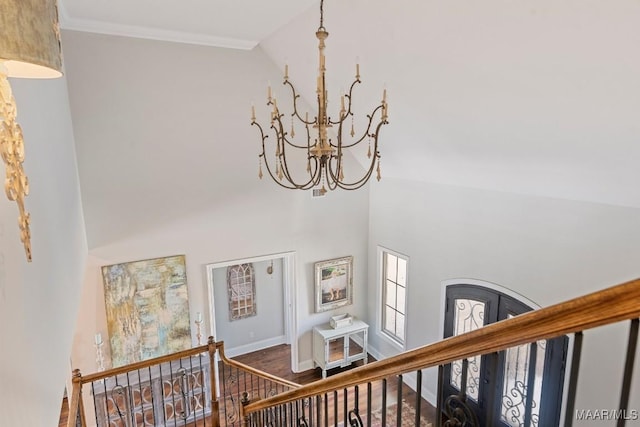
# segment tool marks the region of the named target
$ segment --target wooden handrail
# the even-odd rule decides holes
[[[140,369],[144,369],[156,365],[207,352],[209,351],[209,344],[200,346],[178,352],[134,363],[84,376],[81,377],[82,384],[100,380]],[[222,342],[218,343],[215,343],[216,346]]]
[[[379,380],[387,377],[441,365],[474,356],[496,352],[529,343],[552,338],[621,321],[640,317],[640,278],[632,281],[565,302],[510,318],[461,335],[448,338],[401,354],[390,358],[368,364],[266,399],[250,403],[243,408],[245,416],[272,406],[280,405],[332,391]]]
[[[226,364],[246,371],[252,374],[263,378],[268,380],[288,387],[293,389],[297,389],[301,387],[301,385],[262,371],[240,362],[227,358],[224,351],[224,348],[221,344],[218,349],[221,360]]]

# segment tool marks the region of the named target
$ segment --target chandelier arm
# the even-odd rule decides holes
[[[274,129],[279,140],[281,140],[290,146],[295,148],[302,149],[308,149],[309,142],[307,140],[307,145],[300,145],[296,144],[287,138],[288,132],[284,131],[285,126],[282,121],[284,114],[281,114],[278,110],[278,114],[275,115],[273,119],[273,123],[270,127]],[[308,134],[308,139],[309,141],[310,137]]]
[[[273,173],[271,169],[267,160],[267,158],[264,154],[260,154],[259,157],[263,158],[267,172],[274,182],[282,187],[289,189],[299,189],[295,184],[287,185],[283,184]]]
[[[350,148],[355,146],[362,142],[368,136],[376,135],[378,134],[371,134],[370,131],[373,124],[373,120],[378,110],[380,110],[384,107],[381,103],[371,114],[366,116],[368,119],[368,123],[364,133],[359,139],[350,144],[343,144],[341,148]],[[388,121],[381,118],[378,123],[377,128],[379,128],[383,124],[388,124]],[[341,135],[339,135],[339,142],[343,141]],[[338,146],[332,144],[333,147]]]
[[[302,186],[296,185],[292,180],[287,177],[287,181],[292,185],[287,185],[282,183],[277,177],[272,170],[269,163],[268,159],[266,155],[266,151],[265,140],[270,136],[264,133],[262,126],[258,122],[254,121],[250,124],[257,126],[259,130],[261,135],[261,139],[262,151],[259,155],[259,158],[262,158],[268,173],[274,182],[283,187],[289,189],[307,189]],[[276,131],[276,139],[277,137],[277,130],[275,129],[273,130]],[[277,157],[276,160],[277,163]]]
[[[287,144],[281,143],[286,141],[284,129],[281,121],[277,120],[279,124],[277,127],[274,123],[271,127],[276,134],[277,142],[280,146],[280,155],[275,159],[280,161],[280,166],[283,176],[293,187],[287,186],[281,183],[277,176],[272,173],[269,167],[266,155],[264,157],[265,164],[267,165],[267,170],[274,181],[286,188],[292,188],[305,190],[312,188],[319,179],[317,159],[315,159],[314,167],[311,168],[309,180],[298,184],[289,171],[286,155],[286,148]],[[294,145],[295,148],[306,148],[308,147]]]
[[[256,121],[252,121],[251,125],[255,125],[259,129],[261,136],[261,142],[262,150],[261,155],[264,155],[265,153],[265,141],[268,137],[269,136],[265,134],[263,129],[261,125],[257,122]]]
[[[334,190],[339,187],[338,186],[339,181],[337,176],[333,174],[332,168],[330,167],[330,163],[328,160],[329,165],[327,165],[325,172],[325,174],[327,186],[330,190]],[[331,179],[328,179],[330,175]]]
[[[317,123],[317,117],[312,121],[307,121],[300,116],[300,115],[297,108],[297,100],[301,97],[297,93],[294,86],[292,84],[289,80],[285,80],[282,85],[289,85],[290,88],[292,92],[293,102],[293,107],[294,113],[293,111],[292,116],[296,116],[300,122],[304,123],[306,125],[313,125]]]
[[[295,187],[292,188],[304,190],[311,189],[319,183],[320,179],[321,173],[319,173],[318,163],[317,159],[314,159],[314,173],[311,175],[309,180],[303,183],[299,184],[294,181],[289,173],[287,164],[286,159],[281,163],[281,167],[284,175],[289,183]],[[279,181],[278,183],[282,185]]]
[[[381,158],[380,154],[378,150],[378,136],[382,125],[386,124],[386,121],[382,121],[377,124],[374,140],[373,155],[369,167],[364,176],[360,179],[356,181],[349,183],[344,182],[336,179],[336,183],[339,188],[347,190],[354,190],[359,188],[363,186],[369,179],[375,168],[375,162]],[[332,178],[334,176],[333,171],[331,171]]]
[[[360,84],[361,82],[359,78],[357,78],[357,79],[353,81],[350,87],[349,92],[343,95],[344,97],[348,99],[348,107],[345,111],[345,115],[339,120],[334,122],[329,119],[330,124],[338,124],[344,121],[349,115],[353,116],[353,114],[351,110],[352,105],[353,91],[356,84]]]

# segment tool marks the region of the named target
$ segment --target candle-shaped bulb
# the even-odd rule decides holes
[[[272,91],[271,87],[270,82],[268,83],[267,96],[268,100],[271,101],[272,95]]]
[[[96,333],[95,336],[95,344],[98,345],[102,344],[102,338],[101,333]]]
[[[358,63],[356,63],[356,79],[359,79],[360,75],[360,64]]]
[[[341,113],[344,113],[346,111],[345,106],[345,96],[343,95],[341,95]]]
[[[383,100],[382,98],[383,103],[386,103],[387,93],[387,91],[385,87],[383,90]]]
[[[285,68],[284,77],[285,80],[288,80],[288,74],[289,76],[288,69],[289,71],[288,67],[288,64],[285,64]]]
[[[255,122],[256,121],[255,110],[255,105],[252,104],[251,109],[251,114],[252,112],[251,118],[252,122]]]
[[[202,321],[202,314],[201,312],[197,312],[196,315],[196,321],[197,323],[201,323]]]

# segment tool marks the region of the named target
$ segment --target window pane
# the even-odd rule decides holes
[[[396,333],[397,337],[403,341],[404,341],[405,335],[405,316],[400,314],[397,314],[396,321]]]
[[[395,333],[395,318],[396,312],[392,308],[386,307],[385,308],[385,320],[384,325],[385,323],[384,329],[389,332],[393,334]]]
[[[397,311],[403,314],[404,314],[405,310],[405,288],[401,286],[397,286],[397,303],[396,307]]]
[[[402,286],[406,286],[407,263],[407,261],[401,258],[398,258],[397,277],[398,275],[397,282],[398,284]]]
[[[386,283],[385,301],[386,305],[396,308],[396,284],[391,281],[387,280]]]
[[[386,253],[386,278],[390,280],[396,281],[397,279],[397,257],[389,253]]]

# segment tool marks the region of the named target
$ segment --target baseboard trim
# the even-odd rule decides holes
[[[313,369],[315,368],[315,364],[314,364],[313,360],[305,360],[307,361],[300,362],[298,365],[298,373]]]
[[[277,345],[284,344],[286,343],[286,336],[280,336],[263,340],[240,346],[228,349],[225,349],[225,355],[228,357],[233,357],[267,348]]]

